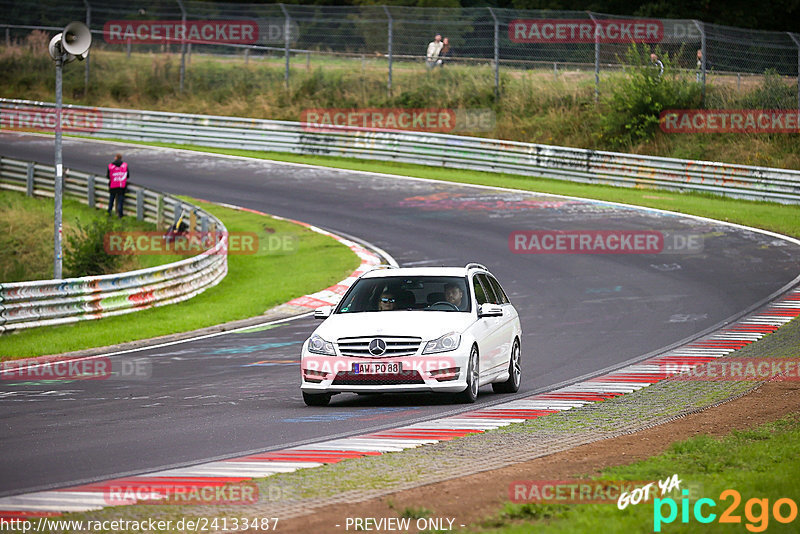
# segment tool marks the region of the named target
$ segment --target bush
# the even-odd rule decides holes
[[[76,231],[67,238],[67,249],[64,259],[64,269],[67,277],[78,277],[107,274],[117,271],[121,264],[124,257],[120,255],[109,255],[104,248],[104,238],[107,233],[122,230],[122,226],[119,221],[111,218],[102,218],[85,225],[76,220]]]
[[[627,76],[614,85],[611,94],[603,104],[606,109],[602,118],[602,134],[606,142],[616,147],[629,147],[637,143],[652,139],[658,129],[660,112],[669,109],[688,109],[700,107],[702,103],[702,86],[693,79],[679,76],[672,67],[668,57],[660,58],[664,65],[664,75],[659,75],[659,69],[650,64],[649,52],[645,46],[639,47],[633,45],[628,52],[628,64],[633,65]]]
[[[741,106],[746,109],[791,109],[796,107],[797,103],[797,88],[790,83],[785,82],[775,69],[769,69],[765,71],[763,81],[760,87],[749,93],[743,98]]]

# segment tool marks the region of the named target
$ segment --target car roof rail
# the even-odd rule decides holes
[[[484,270],[488,271],[488,268],[481,264],[474,262],[470,262],[464,267],[467,269],[475,268]]]
[[[379,270],[392,269],[396,269],[400,267],[394,265],[388,264],[377,264],[379,265],[374,265],[369,268],[368,271]]]

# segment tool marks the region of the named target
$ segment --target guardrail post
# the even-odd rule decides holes
[[[28,197],[34,197],[34,163],[29,161],[27,165],[26,186],[26,193]]]
[[[279,5],[285,16],[284,29],[285,59],[285,86],[287,91],[289,90],[290,68],[290,42],[291,20],[289,13],[284,4],[280,3]]]
[[[700,80],[702,84],[702,92],[701,101],[704,106],[706,93],[706,35],[703,24],[697,20],[693,20],[693,22],[700,33],[701,37],[701,67]]]
[[[156,203],[156,228],[161,230],[163,223],[163,206],[164,208],[163,196],[158,193]]]
[[[800,39],[794,34],[790,32],[787,32],[790,37],[794,42],[797,47],[798,71],[797,79],[798,91],[798,110],[800,113]]]
[[[142,221],[144,218],[144,190],[140,188],[137,190],[136,197],[136,212],[137,220]]]
[[[393,47],[393,19],[387,6],[384,5],[383,7],[388,19],[388,48],[387,52],[388,56],[388,70],[387,93],[390,98],[392,93]]]
[[[491,7],[487,7],[494,21],[494,85],[495,99],[498,100],[500,92],[499,91],[499,21]]]
[[[96,204],[95,191],[95,174],[89,174],[87,182],[87,199],[89,207],[94,208]]]

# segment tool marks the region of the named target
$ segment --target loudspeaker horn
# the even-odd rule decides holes
[[[49,43],[48,47],[48,51],[52,59],[55,60],[62,56],[63,52],[61,48],[62,33],[59,33],[52,38]]]
[[[83,59],[84,55],[90,48],[92,41],[91,33],[88,27],[84,24],[80,22],[71,22],[64,28],[61,46],[65,52]]]

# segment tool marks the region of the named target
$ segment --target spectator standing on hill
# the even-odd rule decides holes
[[[109,197],[108,214],[111,215],[115,200],[116,201],[118,218],[122,219],[124,198],[126,191],[127,181],[130,176],[127,163],[122,161],[122,154],[117,153],[113,162],[108,165],[106,176],[109,180]]]
[[[441,59],[440,61],[439,56],[443,46],[442,40],[442,36],[440,34],[436,34],[433,41],[429,43],[427,48],[426,59],[426,63],[429,69],[434,68],[437,64],[441,65]]]
[[[696,77],[697,83],[702,83],[703,61],[703,53],[702,49],[698,49],[697,54],[696,73]],[[712,66],[706,57],[705,62],[705,72],[707,73],[712,70]]]
[[[664,65],[655,53],[651,53],[650,56],[651,65],[659,70],[658,74],[658,78],[662,77],[664,70]]]
[[[438,63],[442,67],[445,61],[445,60],[450,58],[452,55],[448,37],[444,37],[442,41],[442,48],[439,55],[440,59]]]

